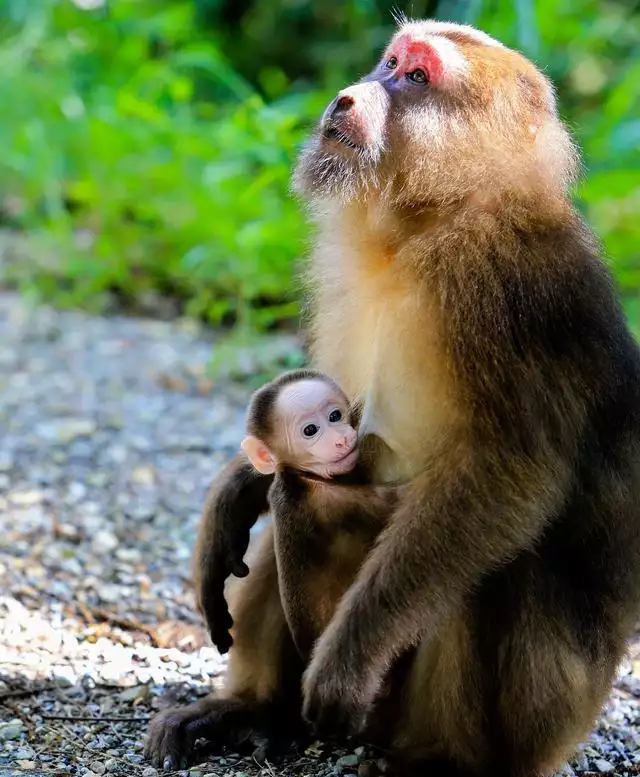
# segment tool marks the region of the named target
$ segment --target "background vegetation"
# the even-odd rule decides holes
[[[5,251],[4,281],[60,304],[102,307],[115,297],[133,305],[169,294],[185,313],[216,323],[240,323],[240,328],[267,329],[293,318],[297,312],[294,265],[306,248],[303,217],[287,193],[290,167],[301,138],[337,88],[370,69],[392,28],[392,3],[377,0],[0,0],[0,215],[6,234],[20,235],[19,250]],[[605,243],[634,323],[640,321],[640,4],[625,0],[399,0],[393,6],[414,16],[428,15],[474,23],[537,60],[558,85],[563,112],[584,152],[589,174],[577,193],[578,202]]]

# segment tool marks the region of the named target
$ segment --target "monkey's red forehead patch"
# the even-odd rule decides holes
[[[438,35],[431,35],[426,38],[416,38],[409,31],[399,35],[391,44],[387,50],[386,57],[394,57],[398,58],[398,66],[405,74],[417,69],[424,70],[433,86],[438,85],[442,80],[466,71],[466,61],[462,53],[453,41]]]
[[[408,72],[418,69],[424,70],[432,84],[436,84],[442,79],[444,72],[444,64],[434,45],[424,40],[417,40],[407,33],[397,38],[388,50],[388,55],[397,57],[399,67]]]

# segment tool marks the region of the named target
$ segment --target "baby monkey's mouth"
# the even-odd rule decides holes
[[[358,459],[359,453],[357,445],[354,445],[348,452],[332,463],[331,468],[335,474],[337,474],[350,471],[355,465]]]

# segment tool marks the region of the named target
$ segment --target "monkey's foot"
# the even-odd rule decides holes
[[[157,768],[172,770],[185,768],[192,762],[196,740],[202,737],[212,741],[217,745],[237,746],[244,743],[254,744],[256,758],[265,760],[269,746],[269,738],[262,723],[264,709],[237,699],[221,699],[209,696],[185,707],[170,708],[158,714],[150,723],[144,755]]]

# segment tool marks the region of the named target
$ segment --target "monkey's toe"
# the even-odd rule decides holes
[[[193,743],[187,731],[187,724],[191,717],[189,713],[190,707],[184,708],[173,708],[162,712],[151,721],[144,753],[145,757],[157,768],[168,770],[174,770],[188,765]]]

